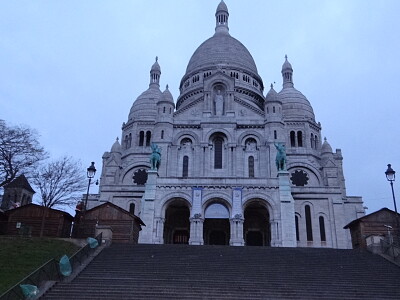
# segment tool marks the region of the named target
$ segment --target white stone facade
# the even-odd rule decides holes
[[[162,93],[159,87],[161,70],[157,60],[151,68],[149,89],[142,93],[133,104],[127,120],[123,125],[121,143],[117,140],[110,151],[104,153],[99,200],[89,201],[91,206],[110,201],[140,216],[146,225],[141,232],[139,243],[168,243],[213,244],[351,248],[350,234],[342,228],[351,221],[364,215],[363,203],[360,197],[350,197],[346,195],[341,150],[334,152],[326,140],[322,144],[320,123],[316,122],[312,107],[304,95],[293,87],[293,68],[286,58],[282,68],[283,88],[278,94],[272,86],[265,96],[263,83],[251,54],[240,42],[230,36],[228,26],[229,13],[223,0],[216,10],[216,33],[195,50],[180,84],[180,95],[175,103],[168,88]],[[287,171],[278,172],[275,161],[276,153],[275,143],[286,145]],[[163,149],[159,171],[150,171],[151,143],[155,143]]]

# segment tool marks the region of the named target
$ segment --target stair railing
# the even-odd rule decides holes
[[[47,281],[62,281],[64,278],[61,273],[59,267],[59,261],[53,258],[35,270],[1,295],[0,296],[0,300],[23,300],[27,298],[24,295],[20,286],[24,284],[29,284],[34,285],[40,288],[43,283]],[[73,269],[79,264],[82,265],[83,261],[91,254],[97,249],[90,247],[89,243],[76,252],[70,257],[70,262]],[[100,246],[102,242],[102,232],[95,238],[97,241]]]

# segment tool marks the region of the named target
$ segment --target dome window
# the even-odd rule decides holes
[[[291,147],[296,147],[296,135],[295,131],[291,131],[290,134],[290,141]]]
[[[144,131],[140,131],[139,138],[139,146],[143,146],[144,144]]]
[[[148,131],[146,133],[146,146],[150,146],[151,140],[151,133],[152,132]]]
[[[303,147],[303,142],[302,131],[298,131],[297,133],[297,137],[298,147]]]

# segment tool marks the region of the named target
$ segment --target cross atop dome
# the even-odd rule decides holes
[[[217,8],[215,16],[216,16],[216,27],[215,29],[216,33],[219,32],[223,32],[228,33],[229,31],[228,22],[229,14],[228,9],[226,5],[223,0],[221,0]]]

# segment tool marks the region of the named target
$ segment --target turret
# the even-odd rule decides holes
[[[216,15],[216,27],[215,29],[216,33],[219,32],[229,32],[228,22],[229,14],[227,7],[223,0],[222,0],[218,6],[216,12],[215,17]]]

